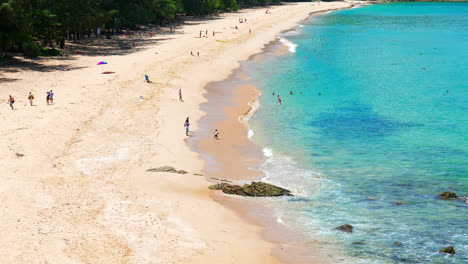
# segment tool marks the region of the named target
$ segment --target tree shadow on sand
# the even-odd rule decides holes
[[[21,58],[19,57],[16,57],[0,63],[0,72],[11,73],[28,70],[29,71],[51,72],[54,71],[71,70],[80,69],[86,67],[70,67],[68,62],[72,59],[61,57],[48,57],[32,59]],[[0,78],[0,82],[3,81],[14,81],[17,79],[7,78]]]
[[[73,42],[67,42],[63,51],[64,56],[29,58],[24,58],[19,56],[0,62],[0,73],[12,73],[20,71],[37,71],[42,72],[67,71],[81,69],[87,67],[75,67],[71,66],[72,62],[82,56],[98,56],[102,57],[109,56],[121,56],[131,54],[149,48],[157,43],[170,39],[170,37],[158,37],[157,35],[162,36],[161,32],[158,32],[156,36],[155,32],[152,38],[140,37],[138,33],[131,36],[114,36],[107,40],[103,35],[101,38],[92,37]],[[141,34],[147,35],[147,31]]]
[[[131,54],[151,47],[160,42],[171,39],[170,37],[158,37],[158,35],[162,35],[160,32],[156,33],[152,33],[156,36],[148,37],[148,32],[142,32],[142,37],[139,37],[139,33],[135,33],[134,35],[126,36],[113,36],[109,39],[103,37],[99,38],[93,37],[78,41],[74,43],[69,43],[65,50],[66,54],[73,56],[121,56]]]

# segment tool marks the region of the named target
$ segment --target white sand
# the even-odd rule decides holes
[[[187,147],[183,122],[188,115],[191,119],[193,135],[197,135],[196,121],[203,113],[199,110],[205,83],[225,79],[239,62],[258,52],[281,31],[290,28],[313,11],[349,6],[349,3],[322,3],[318,6],[312,3],[291,4],[268,8],[271,14],[265,15],[266,7],[222,15],[217,19],[189,23],[172,35],[158,35],[153,39],[163,39],[144,49],[124,56],[114,55],[104,56],[76,55],[72,61],[55,60],[43,62],[48,65],[67,64],[67,68],[79,67],[69,71],[35,71],[24,69],[13,72],[0,69],[0,116],[2,123],[0,132],[0,263],[45,263],[110,263],[273,263],[277,262],[270,254],[274,244],[261,240],[258,233],[260,227],[244,222],[238,215],[212,200],[205,177],[194,175],[203,169],[203,161]],[[146,172],[146,169],[167,165],[190,172],[184,175],[167,173]],[[51,89],[55,92],[55,104],[47,106],[45,102],[45,92]],[[11,111],[6,103],[9,93],[15,97],[17,110]],[[26,97],[30,90],[36,96],[35,106],[30,107]],[[208,38],[197,39],[199,30],[209,30]],[[184,103],[178,102],[178,91],[183,88]],[[144,73],[149,75],[153,83],[144,83]],[[189,51],[200,52],[200,57],[191,57]],[[247,18],[247,24],[238,24],[238,18]],[[117,72],[112,75],[99,74],[104,70]],[[96,66],[100,60],[108,61],[108,65]],[[211,35],[212,30],[219,32],[214,39]],[[240,30],[230,29],[237,25]],[[18,158],[16,153],[25,155]]]

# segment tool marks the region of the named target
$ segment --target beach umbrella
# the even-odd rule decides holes
[[[108,63],[104,61],[100,61],[100,62],[96,64],[98,65],[107,65]],[[102,73],[105,74],[111,74],[115,72],[109,72],[105,71],[105,72]]]

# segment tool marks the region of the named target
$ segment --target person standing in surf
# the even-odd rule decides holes
[[[277,95],[279,105],[280,103],[280,106],[282,102],[280,97],[281,96]]]
[[[186,136],[189,136],[189,124],[190,126],[189,121],[189,117],[187,117],[185,121],[184,126],[186,129]]]

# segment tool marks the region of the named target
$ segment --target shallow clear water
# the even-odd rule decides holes
[[[436,198],[439,193],[450,190],[460,195],[468,195],[468,3],[399,3],[371,6],[329,13],[307,22],[300,28],[282,36],[297,45],[295,52],[248,63],[254,82],[262,92],[260,107],[250,122],[253,132],[253,140],[266,148],[267,161],[261,166],[267,173],[267,181],[278,183],[295,191],[298,197],[272,200],[282,221],[304,234],[304,242],[320,240],[319,247],[340,250],[349,263],[468,263],[468,204],[461,200],[445,201]],[[333,228],[345,223],[352,224],[356,229],[351,235],[337,231]],[[453,257],[439,254],[438,249],[452,244],[457,252]],[[278,93],[284,102],[279,106],[276,99]],[[394,241],[400,241],[404,246],[393,246]]]

